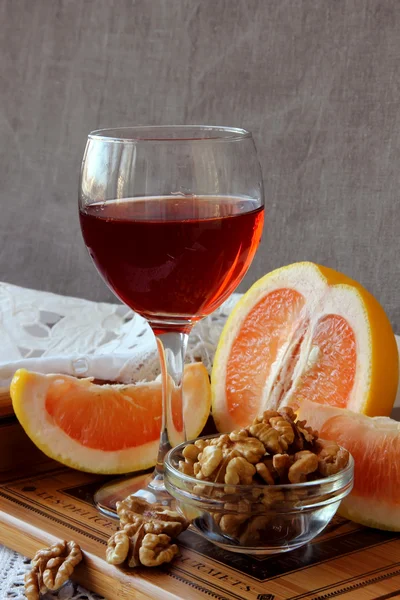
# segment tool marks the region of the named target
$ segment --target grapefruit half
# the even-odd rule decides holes
[[[398,351],[391,325],[382,307],[376,299],[357,282],[334,270],[308,262],[300,262],[273,271],[256,282],[237,304],[227,321],[217,347],[212,374],[212,409],[217,428],[221,431],[228,431],[248,425],[254,417],[267,408],[277,409],[281,406],[306,398],[318,403],[344,408],[374,416],[390,414],[395,399],[398,381]]]
[[[160,381],[127,385],[96,385],[89,379],[78,379],[65,375],[44,375],[21,369],[15,373],[10,389],[14,411],[20,423],[29,437],[47,456],[75,469],[89,472],[109,474],[121,474],[145,469],[155,465],[161,425],[162,398]],[[184,416],[188,440],[200,435],[209,415],[211,400],[209,377],[206,369],[202,363],[194,363],[185,366],[183,384]],[[172,399],[172,427],[178,432],[182,431],[182,418],[173,394]]]

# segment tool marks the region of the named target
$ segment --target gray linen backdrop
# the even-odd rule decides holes
[[[0,0],[0,281],[97,300],[114,299],[92,265],[81,239],[76,205],[78,174],[87,132],[100,127],[139,124],[211,124],[241,126],[253,130],[265,179],[267,217],[262,245],[240,289],[245,291],[256,279],[273,268],[299,260],[311,260],[336,268],[361,281],[384,305],[396,330],[400,333],[400,210],[399,206],[400,160],[400,1],[391,0]]]

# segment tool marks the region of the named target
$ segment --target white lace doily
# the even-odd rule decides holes
[[[0,388],[7,388],[16,369],[23,367],[43,373],[64,373],[77,376],[91,376],[96,378],[126,382],[155,378],[159,369],[158,357],[154,337],[146,321],[122,305],[93,302],[24,288],[0,282]],[[190,337],[186,360],[201,359],[209,370],[215,347],[227,315],[241,295],[233,294],[215,313],[195,326]]]

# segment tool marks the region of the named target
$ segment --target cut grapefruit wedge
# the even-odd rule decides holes
[[[322,439],[335,440],[352,454],[355,462],[354,486],[352,492],[342,503],[339,511],[342,516],[364,525],[389,530],[400,531],[400,465],[398,457],[400,456],[400,423],[387,417],[369,417],[343,409],[320,405],[303,399],[297,410],[298,418],[307,420],[307,424],[317,428]]]
[[[257,281],[237,304],[227,321],[218,344],[212,374],[212,409],[217,428],[221,431],[229,431],[248,424],[257,415],[267,408],[275,408],[306,398],[318,403],[346,408],[373,416],[390,414],[396,394],[398,379],[398,355],[396,341],[389,321],[382,307],[374,297],[358,283],[331,269],[304,261],[278,269]]]
[[[15,374],[11,383],[10,392],[16,416],[29,437],[46,455],[70,467],[83,471],[108,474],[121,474],[149,468],[155,464],[161,425],[161,382],[157,381],[127,385],[96,385],[89,379],[78,379],[65,375],[44,375],[20,369]],[[188,439],[193,439],[200,434],[209,416],[211,399],[210,385],[207,370],[201,362],[185,366],[183,382],[183,397],[186,431]],[[178,432],[182,429],[182,418],[172,396],[172,423]]]

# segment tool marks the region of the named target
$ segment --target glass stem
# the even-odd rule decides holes
[[[169,331],[161,334],[159,330],[155,330],[156,338],[161,366],[162,384],[162,414],[160,440],[159,450],[152,485],[157,488],[157,479],[160,485],[163,480],[163,464],[165,455],[173,446],[186,441],[185,425],[183,410],[182,382],[185,356],[188,338],[188,333]]]

